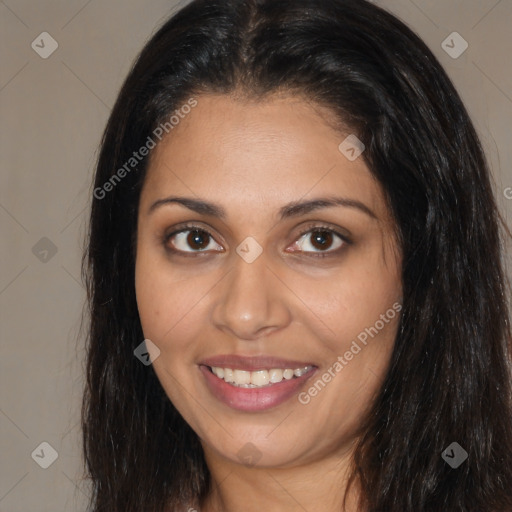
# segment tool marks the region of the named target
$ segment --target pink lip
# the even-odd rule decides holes
[[[293,360],[289,360],[268,356],[250,356],[228,355],[220,355],[203,360],[200,364],[211,367],[216,367],[236,369],[251,371],[263,369],[291,369],[302,368],[308,366],[315,366],[313,363]]]
[[[306,374],[289,380],[285,380],[267,387],[255,388],[245,388],[237,387],[227,383],[223,380],[214,375],[208,366],[201,364],[199,368],[205,378],[206,384],[210,391],[218,400],[231,408],[246,412],[258,412],[270,409],[279,405],[286,401],[298,393],[299,389],[316,373],[316,367]],[[301,363],[297,366],[291,366],[291,368],[296,368],[302,366],[308,366]],[[276,366],[270,366],[276,369]]]

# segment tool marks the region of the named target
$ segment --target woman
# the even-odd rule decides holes
[[[462,511],[499,512],[512,510],[512,426],[509,317],[501,255],[502,237],[485,158],[469,116],[446,74],[424,43],[395,17],[363,0],[195,0],[172,17],[145,46],[121,90],[105,131],[95,177],[90,228],[84,271],[89,291],[90,323],[83,425],[86,468],[93,482],[92,510],[126,511],[343,510],[350,512]]]

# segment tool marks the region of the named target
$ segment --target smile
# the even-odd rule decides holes
[[[265,369],[254,371],[217,367],[210,367],[212,373],[232,386],[246,388],[254,388],[269,387],[279,383],[285,380],[289,380],[300,377],[313,370],[314,366],[306,366],[293,369],[291,368],[282,369],[278,368],[269,369]]]
[[[262,412],[273,408],[290,400],[305,387],[307,382],[317,373],[318,367],[310,362],[289,360],[267,356],[245,357],[234,355],[222,355],[203,360],[198,366],[204,383],[209,393],[218,401],[232,409],[245,412]]]

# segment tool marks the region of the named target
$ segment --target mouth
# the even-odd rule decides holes
[[[278,406],[296,395],[311,377],[315,374],[318,367],[311,363],[290,361],[279,359],[260,357],[219,356],[203,362],[198,365],[208,389],[217,400],[233,409],[246,412],[261,412]]]

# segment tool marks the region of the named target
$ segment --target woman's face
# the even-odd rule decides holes
[[[357,152],[341,144],[350,133],[341,134],[326,123],[326,112],[298,98],[277,98],[261,103],[243,103],[225,95],[202,95],[196,106],[153,151],[139,206],[136,269],[136,294],[144,336],[160,350],[152,365],[169,399],[200,438],[207,457],[252,465],[288,467],[340,455],[352,446],[358,427],[380,387],[389,364],[401,310],[400,254],[394,235],[394,226],[380,187]]]

